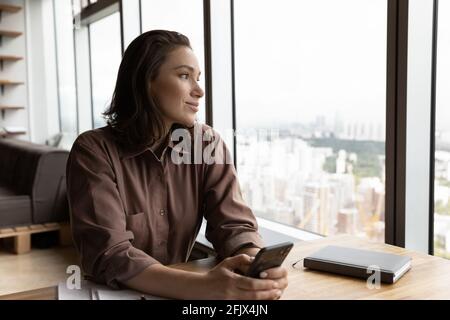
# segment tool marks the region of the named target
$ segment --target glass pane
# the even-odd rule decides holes
[[[71,0],[54,0],[55,12],[56,40],[57,48],[56,52],[58,65],[58,80],[59,102],[61,121],[61,132],[68,133],[73,135],[77,134],[77,117],[76,94],[75,71],[74,46],[72,16],[72,7]]]
[[[200,85],[203,89],[205,88],[204,75],[204,45],[203,22],[203,0],[169,0],[165,1],[153,0],[146,0],[141,2],[142,8],[142,30],[144,32],[156,29],[162,29],[180,32],[185,35],[190,39],[191,45],[198,59],[201,70]],[[200,110],[197,115],[198,121],[205,123],[205,98],[200,100]]]
[[[439,1],[438,19],[437,58],[436,89],[436,127],[435,144],[436,148],[435,155],[434,214],[434,254],[440,256],[450,259],[450,89],[449,91],[450,83],[450,42],[447,40],[450,39],[450,1]]]
[[[276,2],[267,0],[235,1],[235,53],[237,132],[237,168],[245,199],[258,216],[324,235],[346,233],[369,238],[378,241],[384,241],[385,190],[386,56],[387,1],[359,0],[285,0]]]
[[[120,20],[120,14],[117,12],[107,17],[95,22],[90,25],[90,39],[91,61],[92,83],[92,94],[93,108],[94,128],[102,127],[107,124],[102,116],[102,114],[109,105],[114,91],[119,66],[122,58]]]
[[[79,0],[71,0],[72,2],[72,8],[73,14],[74,16],[80,13],[81,9],[81,1]]]

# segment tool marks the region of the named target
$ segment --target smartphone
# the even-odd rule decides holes
[[[284,242],[279,244],[262,248],[258,253],[247,271],[246,276],[255,278],[259,278],[259,274],[264,270],[276,267],[281,266],[281,265],[293,246],[293,242]]]

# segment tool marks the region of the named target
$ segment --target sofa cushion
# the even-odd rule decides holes
[[[31,200],[30,196],[26,195],[20,195],[16,194],[13,190],[3,185],[0,185],[0,228],[17,226],[24,225],[28,225],[32,223],[31,204]]]
[[[66,191],[65,174],[65,169],[69,151],[19,140],[7,139],[0,139],[0,185],[7,189],[2,189],[3,198],[0,198],[2,208],[7,208],[8,205],[14,206],[23,211],[19,215],[24,218],[26,209],[31,211],[31,223],[42,223],[64,221],[69,219]],[[11,197],[16,196],[27,196],[29,203],[31,198],[31,204],[25,204],[23,197],[15,202],[10,199],[5,198],[6,195]],[[9,221],[14,218],[9,219],[0,216],[0,226],[4,221]]]
[[[40,158],[38,171],[40,172],[36,177],[33,184],[32,203],[33,207],[33,223],[41,223],[67,221],[69,220],[69,212],[67,199],[66,186],[65,169],[69,152],[65,151],[59,152],[47,153]]]
[[[67,151],[54,148],[43,145],[33,144],[25,141],[13,140],[7,141],[11,146],[13,155],[20,155],[15,160],[13,176],[14,176],[13,185],[15,191],[21,194],[25,194],[32,195],[36,182],[42,174],[47,175],[49,170],[54,176],[64,174],[65,162],[68,156],[68,152]],[[60,161],[54,161],[52,159],[62,157],[62,165]],[[44,167],[41,163],[45,163]],[[46,160],[52,158],[48,161]]]
[[[6,186],[0,184],[0,198],[5,197],[11,196],[15,196],[16,194],[13,190]]]
[[[3,143],[0,143],[0,184],[13,185],[14,179],[15,165],[19,156],[19,153],[15,152],[11,145]]]

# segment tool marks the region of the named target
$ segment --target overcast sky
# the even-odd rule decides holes
[[[328,0],[303,1],[293,0],[270,1],[266,0],[235,1],[236,79],[238,110],[238,117],[242,124],[255,122],[294,121],[304,122],[313,120],[318,115],[334,116],[338,112],[343,120],[362,120],[367,119],[384,122],[385,112],[387,2],[382,0],[346,0],[342,1]]]
[[[236,94],[238,126],[243,127],[255,125],[294,122],[309,122],[322,115],[332,120],[337,113],[343,121],[385,123],[386,79],[386,44],[387,0],[236,0],[235,5],[235,32]],[[142,2],[143,18],[143,31],[158,28],[180,30],[190,38],[201,65],[203,65],[203,39],[202,0],[177,0],[167,1],[147,0]],[[450,130],[450,91],[447,87],[450,81],[450,23],[450,1],[440,1],[439,20],[437,91],[437,128]],[[98,32],[104,36],[95,37],[95,47],[103,51],[110,48],[112,44],[106,33]],[[111,90],[106,82],[98,91]],[[93,53],[93,57],[104,57],[109,55]],[[116,62],[116,55],[108,56]],[[106,67],[107,63],[97,62]],[[204,111],[199,119],[204,119]],[[204,88],[204,77],[201,84]]]

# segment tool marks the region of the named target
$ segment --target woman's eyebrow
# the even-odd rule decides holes
[[[187,65],[180,65],[176,67],[173,69],[185,68],[190,69],[192,71],[196,70],[194,68],[194,67]]]
[[[174,68],[175,70],[178,69],[182,68],[186,68],[192,71],[193,73],[195,70],[195,68],[189,65],[180,65]],[[199,76],[201,73],[202,72],[199,72]]]

